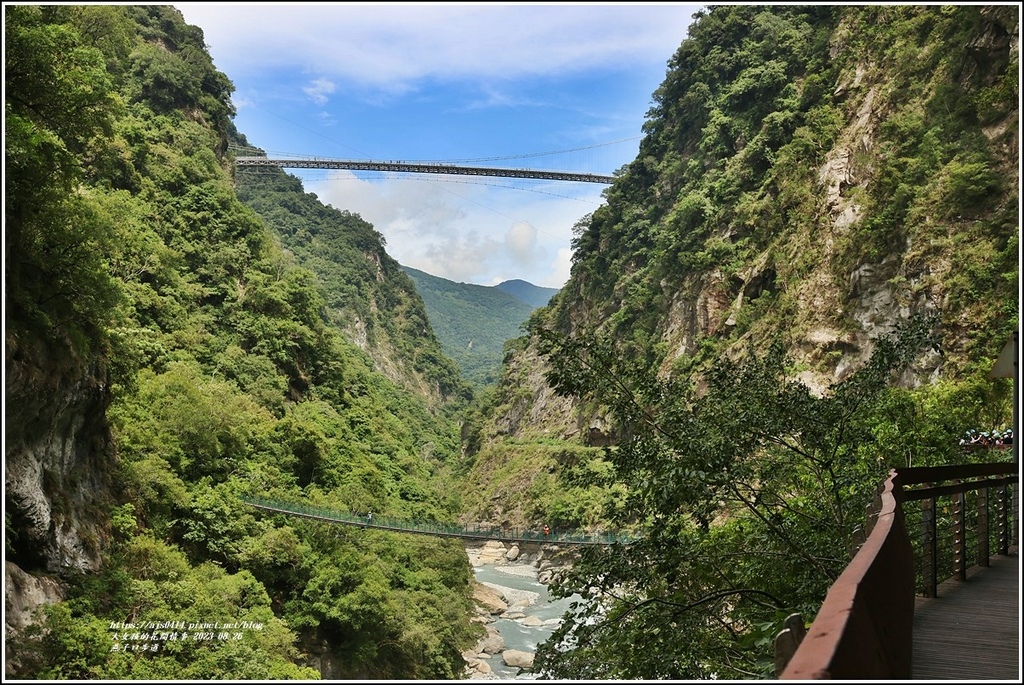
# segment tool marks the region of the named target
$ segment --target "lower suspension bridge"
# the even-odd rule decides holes
[[[394,519],[370,514],[362,515],[341,512],[305,504],[258,498],[242,497],[242,501],[255,508],[271,512],[312,519],[329,523],[369,529],[480,541],[495,540],[506,542],[550,544],[565,546],[596,545],[610,545],[629,541],[618,534],[607,533],[595,534],[575,532],[535,530],[486,526],[461,526],[436,522],[416,522]]]

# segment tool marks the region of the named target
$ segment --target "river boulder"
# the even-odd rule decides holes
[[[478,642],[475,648],[478,654],[494,654],[503,653],[506,644],[504,639],[494,626],[487,625],[487,635]]]
[[[509,606],[504,600],[498,591],[488,586],[481,583],[474,583],[473,588],[473,600],[475,604],[491,614],[501,614],[508,610]]]
[[[478,547],[467,547],[467,552],[470,562],[473,567],[502,564],[506,562],[505,556],[508,550],[501,541],[491,540]]]
[[[533,653],[512,649],[507,649],[501,653],[504,663],[510,667],[528,669],[532,668],[535,656]]]

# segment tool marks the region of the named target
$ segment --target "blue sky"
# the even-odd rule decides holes
[[[215,64],[235,85],[236,126],[250,142],[274,156],[306,156],[378,160],[439,161],[483,160],[472,164],[610,174],[635,157],[650,100],[700,6],[675,3],[455,3],[187,3],[176,4],[188,23],[201,27]],[[404,264],[453,281],[488,285],[519,278],[544,287],[561,287],[569,275],[572,226],[603,202],[601,184],[362,172],[289,170],[326,204],[359,214],[386,237],[388,254]]]

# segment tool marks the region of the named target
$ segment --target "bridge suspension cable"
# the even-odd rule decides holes
[[[447,163],[473,163],[499,161],[532,158],[565,154],[579,152],[629,142],[640,139],[641,135],[633,137],[591,145],[562,150],[543,152],[527,153],[515,155],[447,160]]]

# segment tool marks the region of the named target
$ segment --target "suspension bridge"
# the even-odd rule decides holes
[[[306,504],[251,497],[241,497],[242,501],[252,507],[266,511],[336,524],[369,529],[479,541],[497,540],[504,542],[550,544],[563,546],[610,545],[617,543],[628,543],[627,539],[612,533],[593,534],[576,532],[534,530],[485,526],[461,526],[436,522],[415,522],[374,515],[361,515],[341,512]]]
[[[409,161],[397,160],[381,161],[365,159],[344,159],[325,157],[312,157],[278,152],[272,157],[257,147],[231,146],[235,166],[241,169],[276,168],[367,171],[443,175],[475,176],[520,179],[532,179],[601,184],[612,184],[616,176],[596,173],[502,166],[482,166],[473,162],[517,159],[574,153],[629,142],[636,139],[627,139],[569,150],[474,160],[438,161]]]
[[[236,167],[262,167],[320,169],[339,169],[363,171],[373,171],[498,177],[507,178],[523,178],[607,184],[612,184],[614,176],[585,173],[552,171],[531,169],[466,166],[452,164],[394,161],[382,162],[362,160],[328,159],[273,159],[265,157],[235,157]]]

